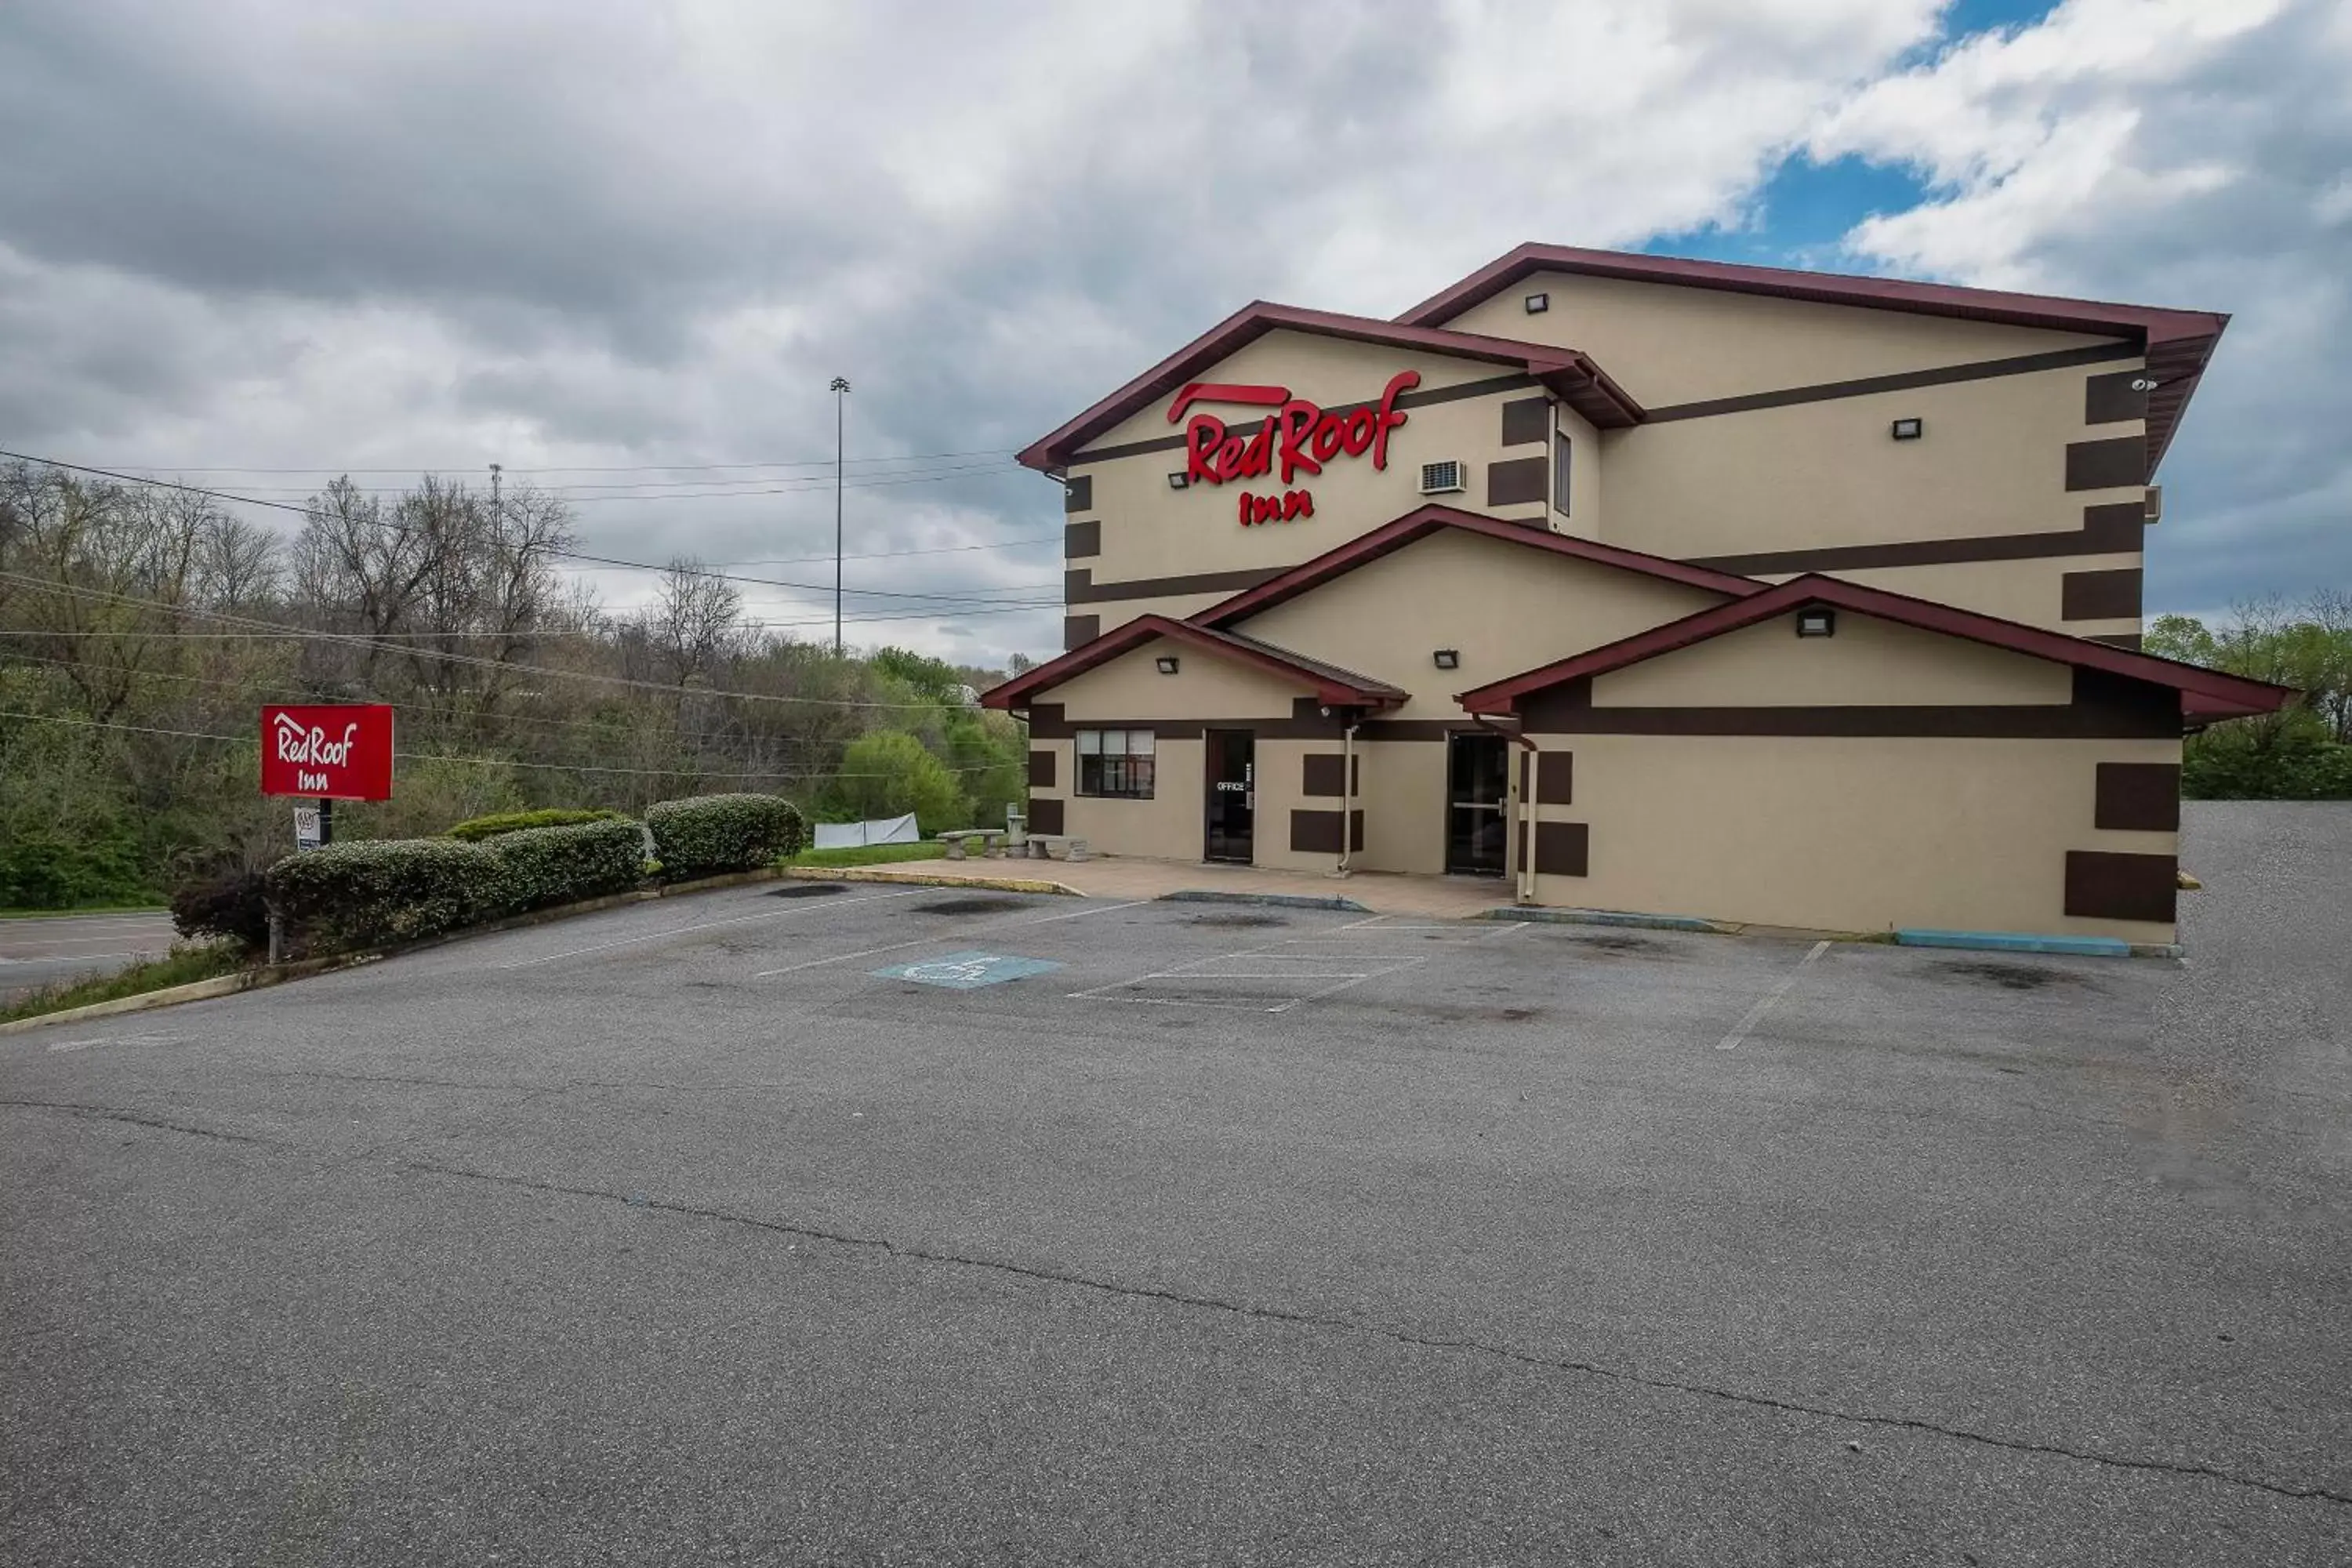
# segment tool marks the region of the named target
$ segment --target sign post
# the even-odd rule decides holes
[[[332,842],[332,805],[336,799],[383,800],[391,797],[394,754],[394,710],[387,704],[264,706],[260,715],[262,755],[260,786],[265,795],[295,797],[304,802],[294,809],[297,849],[318,848]]]

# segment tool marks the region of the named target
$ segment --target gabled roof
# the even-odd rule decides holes
[[[1830,605],[2057,662],[2176,689],[2181,693],[2183,714],[2193,720],[2214,720],[2276,710],[2294,694],[2293,689],[1818,574],[1806,575],[1457,696],[1465,711],[1492,714],[1513,713],[1525,697],[1570,682],[1606,674],[1813,604]]]
[[[2061,297],[2032,295],[1884,277],[1832,274],[1715,261],[1528,243],[1400,315],[1399,322],[1418,327],[1438,326],[1531,274],[1549,271],[1720,290],[2137,340],[2145,347],[2148,371],[2160,384],[2150,395],[2147,420],[2150,471],[2161,458],[2199,376],[2230,319],[2226,313],[2172,310]]]
[[[1622,427],[1639,421],[1641,407],[1580,351],[1256,300],[1018,454],[1020,464],[1042,470],[1060,468],[1105,431],[1181,389],[1203,371],[1269,331],[1282,330],[1508,365],[1538,377],[1598,428]]]
[[[1394,707],[1410,699],[1408,691],[1257,639],[1149,613],[990,689],[980,698],[983,706],[995,709],[1024,708],[1037,695],[1156,638],[1165,638],[1237,661],[1295,683],[1326,704],[1380,709]]]
[[[1479,534],[1532,550],[1570,557],[1737,597],[1759,593],[1767,586],[1749,578],[1581,538],[1553,533],[1538,526],[1507,521],[1433,503],[1419,508],[1189,617],[1194,625],[1222,629],[1316,588],[1335,578],[1443,530]]]

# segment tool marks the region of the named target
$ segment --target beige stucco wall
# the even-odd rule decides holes
[[[2079,529],[2086,505],[2138,500],[2140,489],[2066,490],[2067,443],[2144,434],[2142,421],[2084,425],[2085,371],[2080,367],[1649,425],[1611,433],[1603,440],[1610,501],[1601,536],[1609,542],[1679,558]],[[1897,442],[1888,433],[1893,419],[1916,416],[1926,421],[1922,439]],[[2046,576],[2063,568],[2048,558],[2003,563],[2022,576]]]
[[[1055,687],[1044,700],[1063,704],[1067,721],[1074,725],[1140,720],[1288,718],[1303,689],[1240,662],[1187,645],[1152,637],[1132,649]],[[1180,671],[1171,677],[1159,673],[1155,659],[1170,652],[1179,657]]]
[[[1199,738],[1160,738],[1155,743],[1155,795],[1149,800],[1076,795],[1072,742],[1063,742],[1063,757],[1057,761],[1057,779],[1064,786],[1055,793],[1065,799],[1065,827],[1068,834],[1087,838],[1094,852],[1151,858],[1198,860],[1203,850],[1205,742]]]
[[[1830,638],[1796,637],[1794,615],[1779,616],[1594,679],[1591,696],[1595,707],[1780,706],[2065,704],[2072,700],[2072,671],[2064,665],[1840,609]]]
[[[2141,630],[2138,619],[2066,621],[2063,615],[2063,580],[2064,574],[2142,567],[2144,557],[2137,552],[2017,562],[1959,563],[1905,567],[1839,569],[1826,574],[1874,587],[2078,636]],[[1764,581],[1786,581],[1790,574],[1759,574]]]
[[[1413,696],[1389,717],[1465,720],[1454,695],[1720,603],[1717,594],[1452,530],[1439,531],[1247,620],[1233,629],[1396,685]],[[1450,672],[1433,668],[1433,650],[1448,646],[1461,651],[1460,668]]]
[[[2105,341],[2096,337],[1849,306],[1822,304],[1681,286],[1548,273],[1532,276],[1441,324],[1460,331],[1578,348],[1591,355],[1637,401],[1649,407],[2040,353]],[[1538,290],[1550,293],[1549,311],[1527,315],[1522,299]]]
[[[2171,925],[2074,918],[2063,914],[2064,858],[2069,849],[2176,854],[2177,835],[2095,828],[2095,765],[2102,762],[2179,763],[2179,745],[2168,741],[1576,735],[1538,737],[1545,750],[1573,752],[1575,804],[1538,808],[1543,818],[1590,824],[1590,876],[1537,878],[1540,903],[1685,915],[1734,921],[1864,932],[1912,928],[2105,935],[2150,943],[2173,941]]]

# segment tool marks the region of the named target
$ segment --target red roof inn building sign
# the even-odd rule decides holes
[[[264,795],[365,800],[387,800],[392,791],[394,751],[394,709],[387,704],[310,706],[265,706],[261,710],[261,790]]]
[[[1268,476],[1279,465],[1281,483],[1288,487],[1299,472],[1320,474],[1324,463],[1370,454],[1374,469],[1386,468],[1388,438],[1409,416],[1395,405],[1399,396],[1420,384],[1419,373],[1403,370],[1391,378],[1377,405],[1366,404],[1344,411],[1328,411],[1278,386],[1205,383],[1188,384],[1171,404],[1168,420],[1176,423],[1196,401],[1273,406],[1253,436],[1234,435],[1223,420],[1212,414],[1195,414],[1186,427],[1187,481],[1221,485],[1228,480]],[[1238,498],[1238,521],[1244,526],[1313,515],[1312,492],[1299,488],[1278,496],[1244,493]]]

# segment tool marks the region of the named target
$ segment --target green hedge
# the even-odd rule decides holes
[[[353,951],[418,940],[498,918],[516,907],[507,867],[499,855],[486,846],[435,838],[340,843],[280,859],[265,875],[269,905],[282,917],[289,943],[299,952],[322,952]]]
[[[526,830],[593,823],[627,820],[621,813],[608,810],[547,808],[535,810],[488,815],[457,824],[446,830],[446,837],[469,843]]]
[[[805,839],[800,811],[779,796],[754,794],[737,794],[658,803],[646,811],[646,826],[651,830],[663,876],[671,880],[761,868],[799,851]]]
[[[508,892],[516,909],[528,910],[601,897],[635,888],[644,876],[644,830],[636,822],[624,818],[526,829],[500,834],[487,844],[504,868]]]

